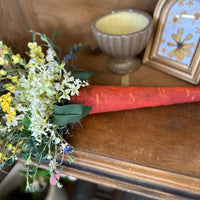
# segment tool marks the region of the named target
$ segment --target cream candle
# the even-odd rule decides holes
[[[109,55],[109,57],[106,63],[106,67],[111,71],[116,73],[123,74],[129,73],[135,71],[141,64],[141,60],[135,57],[143,50],[147,43],[152,33],[153,27],[153,21],[150,15],[144,11],[134,10],[129,9],[127,10],[120,10],[111,12],[98,17],[92,22],[92,30],[94,37],[102,50]]]
[[[149,21],[149,19],[145,16],[139,13],[129,12],[123,11],[121,12],[115,13],[111,13],[111,14],[104,17],[97,21],[96,26],[96,27],[98,30],[108,34],[114,34],[119,35],[124,34],[128,34],[132,33],[137,32],[143,29],[148,25]]]

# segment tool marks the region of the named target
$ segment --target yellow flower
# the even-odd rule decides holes
[[[19,148],[13,147],[12,152],[14,154],[22,152],[21,151],[21,149]]]
[[[10,97],[11,97],[11,93],[9,91],[9,93],[2,95],[0,99],[3,99],[1,100],[5,99],[4,100],[7,99]]]
[[[37,59],[37,57],[44,58],[44,53],[43,55],[41,46],[37,46],[36,48],[32,49],[33,55],[32,57],[36,57]]]
[[[12,144],[8,144],[7,147],[8,148],[12,148]]]
[[[22,126],[18,129],[21,131],[26,128],[23,126]]]
[[[0,65],[4,65],[5,63],[3,58],[1,56],[0,58]]]
[[[8,102],[4,101],[2,102],[1,103],[1,107],[4,113],[5,112],[9,112],[10,108],[10,104]]]
[[[8,65],[9,64],[8,60],[4,60],[1,56],[0,59],[0,65]]]
[[[11,100],[12,100],[12,96],[8,96],[10,97],[7,97],[6,101],[10,104]]]
[[[2,56],[3,55],[9,54],[9,48],[5,45],[3,45],[3,50],[1,52]]]
[[[9,96],[10,93],[5,94],[7,95],[2,95],[0,98],[0,102],[1,102],[7,99],[10,95]]]
[[[0,75],[4,76],[8,73],[6,71],[2,69],[1,71],[0,69]],[[0,59],[1,59],[1,58],[0,57]]]
[[[13,83],[18,82],[18,76],[13,76],[11,80],[12,80]]]
[[[18,76],[14,76],[8,75],[7,78],[11,79],[13,83],[18,83]]]
[[[10,123],[15,117],[15,115],[9,114],[7,114],[6,118],[7,116],[7,122]]]
[[[31,50],[30,53],[31,58],[36,58],[36,59],[40,58],[44,58],[44,55],[42,51],[42,47],[37,45],[37,43],[35,42],[31,43],[33,42],[29,42],[28,45],[28,46],[30,49]],[[40,60],[36,60],[36,62],[41,62],[44,60],[38,59]]]
[[[28,46],[30,49],[35,49],[37,47],[37,43],[35,42],[30,42],[29,41]]]
[[[6,93],[8,94],[2,95],[2,98],[7,98],[11,96],[11,93]]]
[[[15,54],[17,55],[12,55],[12,59],[14,64],[22,63],[23,61],[23,60],[20,55],[21,54]]]
[[[3,112],[7,112],[9,114],[16,115],[16,108],[10,108],[10,103],[12,99],[11,93],[7,93],[7,94],[1,96],[0,99],[0,103],[1,103],[0,105],[3,111]]]
[[[0,145],[4,143],[2,142],[4,141],[0,140]]]
[[[9,107],[7,105],[6,109],[5,109],[8,114],[6,116],[8,124],[9,123],[15,118],[16,112],[16,108],[10,107],[10,102],[9,105],[8,103]]]
[[[24,67],[28,69],[32,67],[30,66],[33,66],[33,63],[29,63]]]
[[[6,89],[7,90],[13,93],[15,90],[15,86],[13,84],[9,83],[7,84],[4,85],[4,86]]]
[[[188,34],[185,38],[185,39],[181,41],[181,40],[184,30],[183,28],[179,28],[177,34],[173,34],[171,35],[173,39],[176,43],[170,42],[167,43],[168,46],[173,46],[177,47],[168,53],[169,57],[175,57],[176,59],[176,60],[180,61],[184,59],[184,57],[190,57],[192,53],[193,52],[189,49],[193,47],[194,47],[194,43],[184,43],[187,41],[191,39],[192,39],[193,35],[192,34]]]
[[[10,107],[10,108],[7,113],[14,116],[16,115],[16,108]]]
[[[5,156],[7,155],[0,153],[0,161],[5,161],[9,158]]]

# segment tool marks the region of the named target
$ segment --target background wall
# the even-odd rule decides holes
[[[7,42],[9,45],[13,45],[20,51],[24,50],[26,44],[26,40],[30,40],[31,36],[25,29],[32,29],[47,34],[49,37],[56,29],[60,29],[61,31],[58,35],[58,45],[64,48],[80,42],[85,46],[96,46],[91,31],[90,25],[92,20],[99,15],[116,9],[128,8],[145,10],[152,15],[155,7],[158,0],[85,0],[1,0],[0,3],[0,38]]]

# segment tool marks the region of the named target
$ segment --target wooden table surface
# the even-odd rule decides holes
[[[184,104],[147,108],[98,114],[88,116],[81,121],[82,126],[73,131],[72,136],[69,141],[75,148],[74,156],[76,159],[72,165],[66,163],[63,171],[65,174],[72,175],[79,178],[108,186],[135,193],[156,199],[200,199],[200,147],[199,143],[200,139],[200,103],[188,103]],[[134,73],[127,75],[118,75],[110,73],[105,67],[106,56],[102,53],[97,55],[94,55],[88,52],[83,52],[78,62],[83,69],[100,71],[101,75],[96,75],[91,78],[91,84],[106,85],[129,85],[152,86],[194,86],[188,83],[143,65]]]

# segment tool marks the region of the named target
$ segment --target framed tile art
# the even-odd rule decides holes
[[[167,73],[194,84],[198,84],[200,80],[200,46],[199,42],[200,36],[200,0],[160,0],[157,5],[154,12],[154,31],[152,37],[147,45],[143,59],[143,63],[150,66]]]

